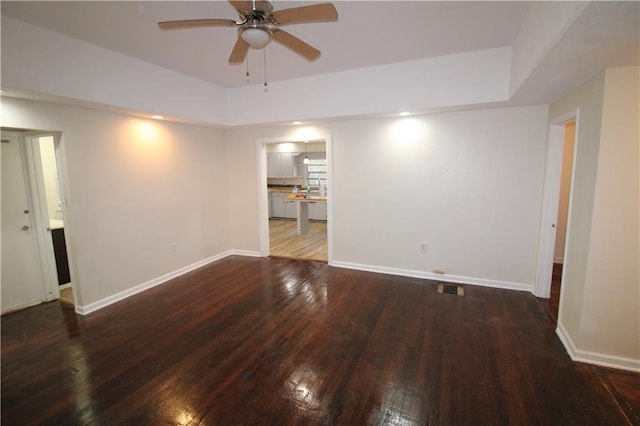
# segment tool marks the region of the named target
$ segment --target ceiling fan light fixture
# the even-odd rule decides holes
[[[260,26],[252,26],[241,29],[240,37],[244,40],[252,49],[260,49],[266,46],[271,40],[272,33],[268,28]]]

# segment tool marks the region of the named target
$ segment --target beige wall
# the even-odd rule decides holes
[[[194,263],[229,250],[230,246],[226,150],[222,130],[162,122],[80,108],[45,103],[3,98],[2,126],[62,131],[61,147],[66,163],[70,201],[65,224],[70,243],[68,247],[73,259],[73,278],[79,305],[86,306]],[[175,252],[170,246],[176,241]]]
[[[604,76],[600,75],[564,97],[550,106],[549,119],[553,120],[579,109],[579,116],[576,124],[577,138],[573,180],[572,207],[568,220],[571,226],[567,235],[563,273],[564,277],[559,315],[559,326],[563,326],[570,332],[579,328],[587,260],[590,240],[591,219],[593,207],[593,200],[602,111],[602,100],[604,88]]]
[[[638,67],[609,70],[562,98],[550,107],[550,119],[552,120],[578,108],[576,158],[572,204],[570,211],[565,264],[565,279],[563,283],[559,321],[559,332],[568,340],[570,353],[576,359],[634,369],[640,368],[639,303],[638,199],[638,99]]]
[[[422,276],[437,268],[452,276],[468,278],[529,289],[533,283],[544,164],[547,123],[547,106],[534,106],[437,114],[404,118],[345,120],[324,123],[317,126],[285,126],[227,130],[230,171],[232,220],[232,246],[237,249],[256,251],[260,249],[258,211],[256,141],[262,138],[277,140],[310,139],[327,135],[332,135],[333,192],[332,197],[334,240],[334,261],[367,269]],[[420,242],[427,242],[427,253],[419,253]]]
[[[598,352],[605,348],[605,353],[640,360],[640,254],[638,237],[640,216],[638,190],[639,186],[639,136],[640,99],[638,95],[640,71],[638,67],[608,69],[605,74],[605,85],[602,122],[594,199],[594,207],[580,334],[577,344],[588,351]]]

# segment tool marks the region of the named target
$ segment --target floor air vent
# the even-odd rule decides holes
[[[453,295],[464,296],[464,287],[453,284],[443,283],[438,283],[437,290],[438,293],[453,294]]]

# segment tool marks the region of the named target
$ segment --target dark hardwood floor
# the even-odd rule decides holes
[[[616,403],[624,413],[629,423],[636,425],[640,425],[640,374],[635,374],[619,370],[594,366],[583,365],[581,368],[590,369],[590,374],[598,378],[606,389],[610,392]],[[552,273],[552,278],[549,299],[537,299],[543,311],[548,317],[550,322],[555,329],[557,326],[562,278],[563,264],[559,263],[554,263]]]
[[[84,317],[76,315],[67,305],[53,302],[2,317],[1,413],[3,425],[44,424],[155,425],[270,424],[401,425],[424,424],[461,425],[526,425],[620,425],[637,423],[637,407],[623,406],[625,395],[635,394],[639,375],[609,369],[610,375],[619,375],[620,391],[607,387],[597,367],[572,362],[554,333],[554,326],[534,295],[465,285],[465,296],[436,292],[436,282],[334,268],[322,263],[272,258],[229,257]]]
[[[550,293],[550,298],[548,299],[549,305],[550,313],[553,319],[554,326],[557,326],[559,307],[561,284],[563,265],[560,263],[554,263],[552,273],[552,279]]]

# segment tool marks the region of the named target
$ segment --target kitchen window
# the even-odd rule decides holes
[[[327,187],[327,164],[326,159],[309,159],[309,163],[307,166],[307,182],[309,187],[319,188],[321,186]]]

